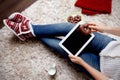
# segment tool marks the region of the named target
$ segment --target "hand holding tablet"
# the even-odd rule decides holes
[[[81,29],[80,31],[80,26],[84,24],[84,22],[80,21],[80,22],[76,24],[73,28],[64,38],[59,44],[61,48],[62,47],[68,54],[74,54],[72,55],[78,56],[82,51],[90,42],[94,37],[94,34],[93,33],[87,34],[85,34]]]

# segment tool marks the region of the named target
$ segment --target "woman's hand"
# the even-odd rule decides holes
[[[91,32],[97,32],[95,31],[104,32],[107,28],[108,30],[108,27],[102,24],[97,23],[93,22],[88,22],[90,23],[86,23],[88,24],[88,28],[92,29],[91,30]]]
[[[68,55],[70,59],[73,63],[80,64],[81,65],[83,61],[82,58],[81,58],[77,56],[75,56],[71,54]]]
[[[86,35],[90,34],[91,33],[91,29],[89,27],[88,23],[84,23],[86,24],[80,25],[79,30]]]
[[[75,56],[71,54],[68,55],[71,61],[78,64],[82,66],[92,75],[95,80],[109,80],[109,77],[106,76],[94,68],[88,64],[83,60],[82,59],[82,58]]]
[[[104,26],[104,25],[92,22],[88,22],[90,23],[86,23],[82,25],[81,25],[79,29],[84,33],[87,34],[91,34],[89,33],[100,31],[98,32],[103,32],[109,29],[109,27]]]

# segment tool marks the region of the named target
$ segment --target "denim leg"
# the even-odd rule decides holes
[[[53,24],[41,25],[32,25],[34,33],[36,36],[37,37],[47,37],[60,36],[65,36],[74,26],[74,24],[70,23],[55,23],[57,24]]]

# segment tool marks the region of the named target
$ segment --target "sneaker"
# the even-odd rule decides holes
[[[29,20],[25,20],[24,22],[18,23],[12,21],[8,19],[4,19],[6,20],[3,20],[3,22],[5,25],[6,26],[17,36],[20,40],[25,41],[27,38],[35,36],[33,32],[33,30],[31,24]]]
[[[27,18],[21,14],[17,12],[16,12],[12,14],[7,18],[14,22],[19,23],[25,21]]]

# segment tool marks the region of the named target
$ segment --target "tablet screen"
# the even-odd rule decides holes
[[[77,29],[80,27],[77,28],[73,31],[71,35],[69,35],[69,37],[61,44],[66,48],[74,55],[78,52],[81,47],[88,41],[91,36],[92,35],[87,35],[83,34],[80,30]]]
[[[60,42],[59,44],[61,48],[63,48],[68,54],[72,54],[76,56],[78,56],[82,51],[89,43],[94,37],[94,34],[92,33],[87,35],[82,32],[77,28],[81,27],[79,26],[85,23],[81,21],[82,22],[78,22],[70,31]]]

